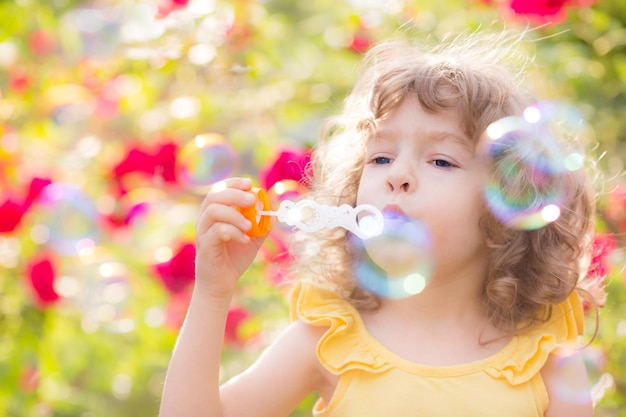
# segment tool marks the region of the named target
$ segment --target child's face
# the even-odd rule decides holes
[[[380,123],[378,131],[368,142],[364,169],[360,181],[357,197],[357,204],[369,203],[382,210],[401,211],[410,218],[417,219],[425,224],[432,238],[435,269],[433,278],[439,276],[452,278],[461,274],[476,274],[484,277],[487,260],[485,242],[479,226],[479,220],[484,212],[482,188],[487,169],[479,157],[474,154],[474,148],[461,127],[461,121],[457,111],[451,110],[433,114],[425,112],[414,97],[408,97]]]

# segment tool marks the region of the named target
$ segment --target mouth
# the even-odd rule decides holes
[[[385,217],[389,216],[394,218],[399,217],[404,217],[404,218],[408,217],[404,211],[398,205],[394,204],[388,204],[383,208],[382,212]]]
[[[382,212],[384,220],[386,226],[396,227],[409,221],[410,220],[408,216],[398,205],[392,204],[388,204],[383,208]]]

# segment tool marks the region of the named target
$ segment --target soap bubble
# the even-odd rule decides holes
[[[307,188],[300,182],[293,180],[282,180],[273,184],[267,191],[268,196],[270,203],[270,210],[276,210],[283,201],[290,201],[294,202],[298,201],[301,197],[307,193]],[[276,222],[276,226],[283,231],[291,231],[294,227],[282,222]]]
[[[102,329],[110,332],[121,333],[132,331],[134,327],[134,321],[130,318],[131,285],[128,275],[127,267],[122,263],[110,260],[97,259],[93,262],[86,262],[76,263],[73,269],[59,279],[58,288],[64,295],[83,315],[81,323],[84,330],[88,332],[92,332]]]
[[[570,172],[583,168],[583,153],[576,149],[568,149],[564,143],[573,135],[587,134],[587,127],[580,115],[569,107],[551,102],[542,102],[525,109],[522,116],[511,116],[503,118],[489,125],[481,138],[480,146],[486,157],[489,167],[489,176],[484,188],[484,196],[488,207],[495,217],[508,226],[528,230],[538,229],[559,218],[565,193],[563,185],[564,179]]]
[[[36,220],[47,230],[47,243],[52,251],[65,255],[76,255],[82,247],[92,245],[100,239],[99,220],[99,213],[93,200],[87,196],[81,188],[75,185],[67,183],[53,183],[44,188],[40,197]]]
[[[206,192],[209,186],[231,176],[237,165],[237,157],[235,151],[222,135],[215,133],[209,133],[196,136],[194,140],[183,147],[177,156],[176,163],[176,169],[177,175],[181,182],[202,193]]]
[[[60,38],[64,53],[69,57],[79,60],[85,57],[96,60],[109,58],[120,52],[121,42],[121,29],[123,21],[123,11],[118,8],[107,8],[95,7],[84,7],[73,9],[64,14],[62,18]]]
[[[309,190],[301,182],[287,179],[275,182],[267,191],[271,207],[278,207],[282,201],[288,200],[295,201],[302,197]]]
[[[606,363],[606,354],[593,346],[588,346],[582,352],[579,346],[567,345],[555,351],[552,353],[555,370],[558,374],[563,376],[554,385],[553,390],[555,397],[564,402],[576,404],[583,404],[591,402],[594,391],[589,389],[589,383],[585,382],[581,382],[580,376],[581,368],[580,369],[581,354],[584,361],[584,366],[593,381],[593,375],[601,373]]]
[[[127,245],[129,250],[136,256],[151,258],[161,248],[171,246],[172,237],[179,235],[183,231],[193,230],[197,206],[190,201],[174,201],[168,198],[166,191],[150,188],[136,188],[126,194],[116,202],[121,206],[122,211],[126,211],[130,214],[127,231],[125,227],[112,236]]]
[[[42,106],[49,114],[52,120],[59,126],[75,124],[84,121],[93,113],[95,106],[93,95],[87,88],[77,84],[62,84],[52,86],[43,92],[41,99]]]
[[[428,284],[431,277],[433,266],[431,237],[425,225],[421,222],[398,214],[383,212],[384,222],[382,233],[376,236],[363,240],[351,235],[351,242],[356,254],[356,259],[353,266],[353,273],[358,285],[362,288],[378,296],[393,299],[405,298],[422,292]]]

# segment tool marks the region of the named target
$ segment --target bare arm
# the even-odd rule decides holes
[[[560,349],[553,352],[541,372],[548,394],[550,401],[548,408],[543,417],[593,417],[594,414],[586,368],[580,351],[565,349]]]
[[[324,329],[315,327],[296,321],[290,325],[268,349],[264,352],[256,363],[243,373],[227,382],[222,388],[222,402],[224,409],[224,417],[246,416],[265,417],[287,417],[307,395],[314,391],[320,391],[323,385],[329,383],[328,376],[317,359],[316,346]]]
[[[245,218],[235,208],[249,206],[254,202],[246,191],[250,189],[251,183],[248,179],[234,178],[225,181],[226,188],[208,193],[201,207],[196,229],[196,280],[190,306],[173,353],[166,377],[160,410],[160,417],[189,417],[193,416],[222,417],[222,409],[219,393],[219,372],[226,315],[238,280],[251,263],[264,239],[260,238],[249,239],[244,233],[250,227]]]
[[[238,279],[249,266],[263,242],[263,238],[248,239],[244,232],[250,227],[235,207],[250,206],[254,201],[247,199],[251,181],[238,178],[226,180],[226,188],[209,193],[202,204],[196,230],[196,282],[187,316],[177,341],[167,372],[160,410],[160,417],[272,417],[287,416],[311,391],[319,389],[320,384],[327,380],[322,377],[321,366],[317,360],[316,345],[323,330],[298,322],[293,323],[262,355],[252,367],[220,388],[219,373],[226,317]]]

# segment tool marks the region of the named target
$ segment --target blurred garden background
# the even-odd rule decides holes
[[[165,371],[193,286],[195,216],[208,185],[229,175],[248,176],[270,191],[273,201],[295,198],[307,190],[298,182],[325,117],[337,112],[355,77],[360,56],[374,43],[390,36],[438,39],[451,32],[530,27],[526,48],[537,57],[536,77],[546,97],[574,105],[592,127],[597,144],[589,149],[603,171],[594,274],[605,278],[609,296],[600,312],[598,335],[586,352],[598,417],[626,416],[626,299],[623,250],[626,225],[626,179],[622,175],[626,153],[626,2],[619,0],[140,0],[132,1],[0,0],[0,417],[117,417],[156,416]],[[284,240],[289,231],[276,226],[254,264],[243,278],[228,318],[223,366],[224,379],[244,368],[289,320],[282,282],[290,256]],[[292,416],[310,416],[311,397]],[[594,292],[603,280],[588,283]],[[590,330],[596,316],[589,311]]]

